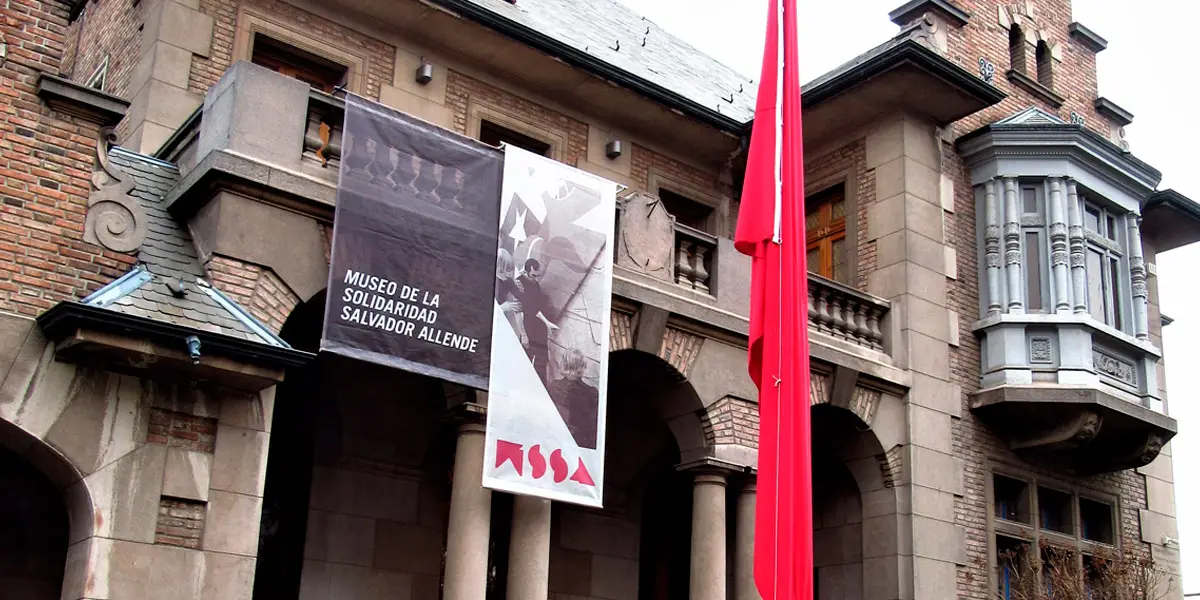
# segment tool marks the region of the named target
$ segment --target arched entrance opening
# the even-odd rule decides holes
[[[60,492],[51,481],[22,457],[0,445],[0,588],[7,597],[35,600],[54,600],[61,597],[69,536],[67,511]]]
[[[552,594],[651,600],[682,600],[688,597],[692,495],[692,476],[676,471],[682,457],[705,446],[699,413],[704,407],[686,379],[662,359],[644,352],[625,350],[610,354],[608,396],[604,509],[598,510],[556,503],[553,509],[549,586]]]
[[[264,497],[263,528],[254,597],[258,600],[304,597],[372,598],[384,594],[421,600],[438,600],[440,593],[454,443],[452,428],[445,426],[446,400],[440,381],[358,361],[323,356],[313,363],[289,373],[277,391]],[[314,352],[318,350],[325,293],[296,308],[280,335],[295,347]]]
[[[847,409],[826,404],[812,407],[813,497],[814,557],[816,600],[859,600],[864,598],[864,555],[869,542],[864,536],[863,494],[885,487],[879,463],[883,450],[873,432],[857,415]]]

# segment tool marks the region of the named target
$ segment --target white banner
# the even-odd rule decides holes
[[[613,243],[617,184],[510,145],[506,145],[501,198],[483,485],[488,488],[596,507],[602,506]]]

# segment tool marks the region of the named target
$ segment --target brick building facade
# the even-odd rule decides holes
[[[611,0],[407,0],[387,4],[359,0],[9,0],[0,30],[0,480],[5,533],[0,535],[0,587],[24,598],[557,598],[758,598],[750,575],[758,436],[756,393],[745,372],[748,264],[732,247],[755,85]],[[1019,552],[1067,547],[1081,566],[1100,556],[1151,559],[1162,576],[1160,597],[1180,597],[1170,441],[1176,430],[1165,394],[1155,256],[1200,239],[1200,206],[1170,190],[1156,190],[1161,174],[1129,153],[1122,132],[1133,116],[1097,93],[1096,56],[1108,42],[1073,19],[1067,0],[912,0],[890,14],[900,34],[805,86],[818,599],[1016,598]],[[368,365],[317,358],[340,150],[344,89],[472,138],[516,144],[623,184],[613,289],[609,467],[604,511],[534,502],[479,487],[486,394]]]

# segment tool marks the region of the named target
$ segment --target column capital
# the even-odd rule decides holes
[[[443,416],[443,421],[452,425],[456,425],[460,432],[482,432],[486,419],[487,410],[486,406],[473,402],[463,402],[446,411]]]
[[[680,464],[676,467],[676,471],[692,473],[696,478],[697,482],[718,483],[724,485],[729,477],[733,475],[746,472],[745,466],[715,458],[707,457]]]

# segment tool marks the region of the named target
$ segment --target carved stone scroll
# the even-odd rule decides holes
[[[88,199],[88,209],[85,221],[84,240],[115,252],[134,253],[145,239],[148,219],[138,202],[131,194],[135,186],[133,178],[111,165],[108,153],[109,144],[116,140],[112,128],[105,128],[97,142],[98,169],[93,173],[91,181],[94,188]]]

